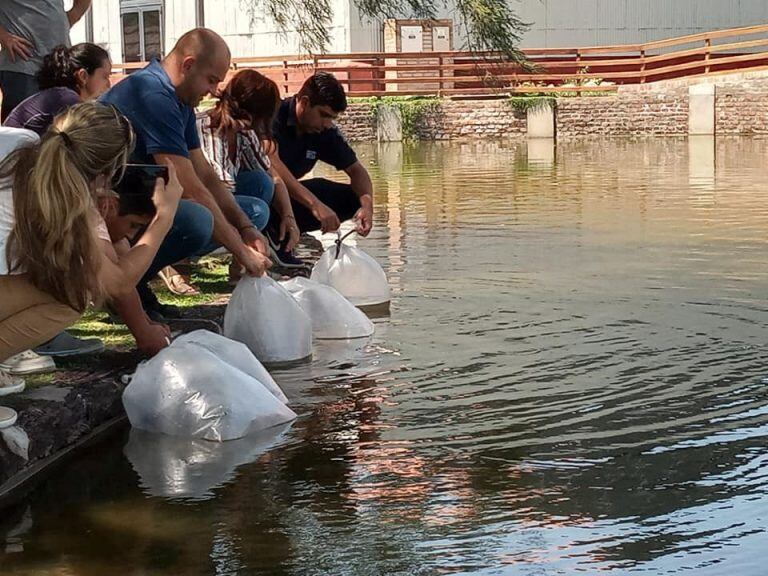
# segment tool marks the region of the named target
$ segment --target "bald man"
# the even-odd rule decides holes
[[[145,68],[130,75],[102,96],[101,101],[114,106],[131,121],[137,137],[132,162],[156,164],[170,161],[174,164],[184,193],[172,228],[138,289],[144,308],[151,317],[159,321],[177,314],[173,307],[160,304],[147,283],[163,268],[191,256],[204,255],[223,245],[229,250],[250,276],[261,276],[270,265],[267,243],[259,230],[268,220],[269,208],[261,199],[234,195],[218,177],[201,150],[194,109],[207,94],[215,95],[229,68],[230,52],[224,40],[210,29],[198,28],[184,34],[170,53],[162,62],[154,61]]]

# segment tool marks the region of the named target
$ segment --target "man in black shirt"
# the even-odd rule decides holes
[[[283,100],[273,126],[273,134],[279,150],[271,155],[272,163],[288,189],[298,227],[302,232],[320,230],[325,233],[337,230],[342,221],[353,218],[357,221],[357,232],[366,237],[372,228],[373,204],[373,188],[369,174],[345,139],[334,125],[334,121],[347,105],[345,93],[337,79],[330,73],[318,72],[307,79],[296,96]],[[343,184],[320,178],[299,180],[314,168],[317,161],[321,161],[347,173],[351,183]],[[279,261],[284,264],[296,259],[273,244]]]

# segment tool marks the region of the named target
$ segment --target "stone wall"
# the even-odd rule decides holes
[[[676,90],[669,93],[623,92],[610,96],[576,97],[559,98],[557,102],[556,123],[557,137],[568,138],[595,135],[626,136],[669,135],[686,135],[688,130],[688,91]]]
[[[716,133],[727,135],[747,135],[768,134],[768,79],[754,79],[740,83],[731,83],[717,86],[715,103]]]
[[[338,119],[336,123],[338,127],[348,140],[353,141],[369,141],[376,140],[377,136],[377,129],[374,105],[367,103],[350,103],[347,109]]]
[[[654,83],[638,86],[622,86],[617,93],[609,96],[563,97],[556,99],[556,133],[558,138],[568,138],[599,136],[683,136],[688,134],[689,86],[702,80],[691,79]],[[443,99],[437,112],[429,115],[416,125],[414,132],[417,138],[427,140],[514,138],[524,136],[527,131],[526,114],[514,110],[506,99],[488,100],[457,100]],[[768,134],[768,77],[765,72],[737,74],[706,79],[716,84],[715,116],[717,134],[732,135]],[[352,102],[338,124],[350,140],[376,140],[376,122],[373,104]]]
[[[419,139],[435,140],[470,139],[472,138],[485,139],[507,138],[524,135],[526,131],[526,115],[515,112],[506,100],[446,100],[441,101],[440,114],[428,118],[417,127],[416,134]]]

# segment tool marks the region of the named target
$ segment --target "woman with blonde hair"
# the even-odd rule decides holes
[[[112,250],[105,224],[97,209],[97,200],[122,173],[133,146],[134,136],[129,122],[113,108],[92,102],[76,104],[55,118],[50,130],[39,140],[32,131],[4,127],[0,133],[0,149],[9,154],[0,162],[0,294],[0,362],[19,352],[46,341],[77,320],[90,303],[123,296],[131,291],[148,268],[171,225],[182,191],[170,165],[168,185],[158,178],[153,193],[156,215],[136,244],[119,256]],[[0,394],[23,389],[23,382],[0,370]],[[16,419],[12,410],[0,408],[0,427]]]

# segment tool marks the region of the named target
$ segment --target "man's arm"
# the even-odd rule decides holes
[[[361,206],[360,210],[356,213],[354,219],[358,221],[358,231],[362,236],[367,236],[372,228],[373,208],[373,185],[369,174],[365,167],[358,161],[344,170],[350,178],[350,184],[352,189],[359,198]]]
[[[293,175],[282,162],[279,157],[277,148],[270,155],[270,159],[272,166],[287,187],[290,198],[308,208],[312,214],[321,224],[321,230],[323,233],[336,231],[339,228],[340,222],[335,212],[322,202],[297,179]]]
[[[157,164],[171,162],[175,167],[181,184],[184,190],[184,197],[194,201],[204,206],[212,213],[214,222],[214,240],[226,247],[245,268],[249,275],[260,276],[271,264],[265,254],[246,244],[241,236],[242,232],[236,229],[234,225],[243,226],[243,230],[252,230],[252,224],[237,206],[231,193],[225,190],[229,196],[228,200],[233,203],[244,220],[237,217],[235,222],[231,222],[225,214],[214,195],[199,178],[192,160],[182,156],[167,154],[153,154]],[[197,149],[190,153],[191,158],[195,158],[199,153],[202,157],[201,150]],[[225,198],[225,206],[228,212],[234,215],[231,206],[227,204]],[[212,173],[213,170],[203,156],[203,162]],[[207,177],[204,170],[203,176]]]
[[[83,16],[90,6],[92,0],[74,0],[72,8],[66,13],[69,23],[70,27],[74,26]]]

